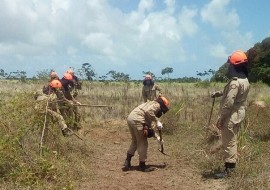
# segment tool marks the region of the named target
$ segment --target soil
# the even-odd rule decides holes
[[[150,165],[156,169],[151,172],[142,172],[138,170],[138,157],[137,152],[132,159],[132,169],[123,173],[122,166],[126,156],[126,153],[130,143],[130,135],[126,125],[119,123],[108,123],[105,125],[110,127],[98,127],[85,130],[84,134],[87,144],[91,143],[93,151],[91,163],[88,167],[93,173],[90,177],[79,181],[76,185],[76,189],[84,190],[95,189],[125,190],[128,189],[144,190],[151,189],[158,190],[162,189],[179,190],[222,190],[227,188],[226,181],[203,177],[198,169],[187,164],[180,159],[173,156],[167,156],[160,153],[158,149],[158,145],[156,141],[151,139],[149,141],[148,156],[147,165]],[[164,151],[168,154],[171,153]]]

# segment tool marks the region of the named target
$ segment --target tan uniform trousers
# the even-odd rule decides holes
[[[67,126],[64,119],[61,114],[58,113],[49,109],[48,108],[48,113],[52,118],[58,122],[60,127],[62,130],[66,128],[67,128]]]
[[[241,124],[242,123],[234,124],[233,122],[229,121],[221,128],[222,142],[224,152],[224,156],[225,162],[230,163],[236,163],[237,159],[237,135],[239,131]]]
[[[144,136],[142,128],[142,124],[137,124],[130,118],[128,118],[127,121],[129,129],[132,139],[130,146],[127,153],[133,155],[134,155],[136,150],[138,151],[139,159],[139,161],[144,162],[146,161],[147,157],[148,141],[146,136]]]
[[[54,104],[52,107],[48,107],[47,112],[47,113],[53,120],[57,121],[61,129],[63,129],[67,128],[66,122],[65,121],[63,117],[59,112],[58,114],[57,107],[54,107]],[[40,101],[36,103],[35,108],[39,113],[45,114],[46,107],[44,106],[46,106],[46,102],[44,101]]]

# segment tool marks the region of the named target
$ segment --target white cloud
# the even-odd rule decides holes
[[[62,10],[67,11],[70,5],[68,0],[52,0],[51,7],[52,5],[52,14],[56,14],[58,12],[56,11]]]
[[[164,0],[164,2],[166,6],[166,11],[169,13],[173,14],[175,11],[175,0]]]
[[[154,4],[153,0],[140,0],[138,7],[138,11],[142,13],[149,11],[151,11],[151,10],[154,6]]]
[[[224,41],[226,41],[231,50],[232,51],[237,49],[241,49],[245,51],[246,50],[252,47],[252,38],[253,36],[251,32],[247,32],[242,34],[240,32],[236,31],[231,31],[233,32],[225,32],[221,35],[224,37]],[[232,52],[228,52],[229,54]]]
[[[228,56],[228,52],[226,52],[226,47],[220,43],[219,43],[215,45],[210,45],[209,50],[210,53],[209,53],[212,57],[224,59]]]
[[[36,44],[40,46],[52,46],[56,44],[56,40],[54,35],[48,31],[40,31],[38,32],[34,34],[33,33],[32,42],[34,44]]]
[[[67,47],[67,54],[71,55],[75,55],[78,51],[77,49],[71,46]]]
[[[229,9],[228,6],[231,0],[211,0],[211,2],[209,4],[205,5],[201,11],[201,14],[203,21],[208,22],[214,26],[215,27],[226,30],[233,30],[237,28],[239,26],[240,22],[239,17],[235,10],[236,9]]]
[[[125,8],[110,5],[110,0],[82,0],[78,1],[68,0],[48,0],[44,1],[36,0],[2,0],[0,8],[0,25],[6,27],[0,27],[0,64],[11,62],[16,62],[16,57],[34,64],[38,62],[45,65],[50,62],[50,66],[56,63],[63,62],[67,65],[77,63],[86,62],[90,60],[94,67],[98,65],[102,69],[108,68],[100,65],[108,65],[112,67],[121,65],[120,69],[125,68],[132,70],[133,66],[144,68],[147,63],[157,71],[159,67],[174,65],[201,65],[201,59],[205,56],[212,56],[219,61],[226,53],[226,57],[235,48],[245,49],[250,47],[253,35],[250,31],[239,31],[240,18],[235,9],[231,8],[230,0],[213,0],[202,7],[198,7],[195,0],[192,5],[185,5],[184,1],[168,0],[139,0],[137,4],[130,0],[134,6],[127,11]],[[209,23],[213,26],[209,28]]]
[[[113,48],[112,50],[113,42],[109,34],[103,33],[90,33],[85,39],[82,43],[92,50],[97,52],[102,53],[106,56],[107,55],[112,55],[113,53]]]
[[[197,15],[197,10],[195,9],[190,9],[185,6],[184,6],[178,18],[179,18],[179,23],[181,27],[182,30],[186,35],[191,36],[197,32],[198,28],[198,26],[196,22],[195,23],[195,18]]]

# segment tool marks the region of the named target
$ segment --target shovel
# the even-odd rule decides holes
[[[164,154],[164,149],[163,144],[161,144],[161,149],[159,149],[160,152],[165,155],[168,156],[165,152]],[[162,133],[161,129],[157,130],[159,131],[160,141],[162,142]]]

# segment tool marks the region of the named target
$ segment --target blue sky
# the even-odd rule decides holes
[[[162,68],[171,67],[175,70],[170,76],[175,78],[187,76],[196,77],[196,71],[200,72],[211,69],[217,70],[227,59],[232,52],[239,49],[246,51],[255,44],[270,36],[270,1],[240,0],[79,0],[0,0],[0,68],[8,72],[19,70],[26,71],[28,75],[32,76],[45,69],[53,69],[61,75],[70,67],[80,69],[83,63],[90,63],[100,77],[112,70],[129,74],[132,79],[143,79],[143,71],[150,71],[160,78]]]

